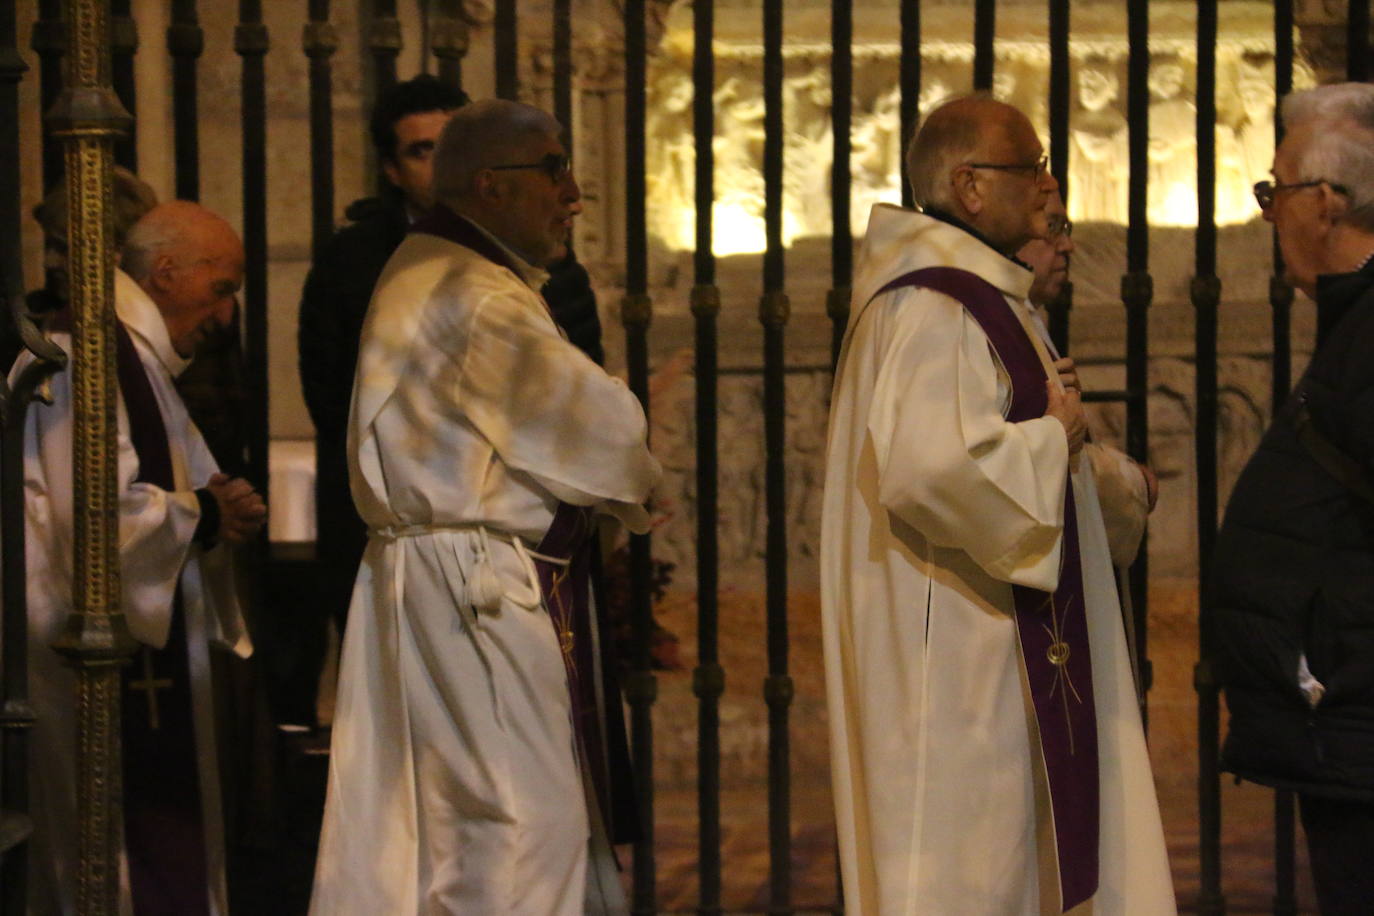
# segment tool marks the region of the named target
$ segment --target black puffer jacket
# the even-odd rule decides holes
[[[1239,478],[1229,504],[1215,550],[1211,596],[1214,646],[1232,720],[1223,751],[1223,767],[1242,777],[1268,785],[1332,797],[1374,801],[1374,508],[1319,463],[1298,436],[1304,404],[1313,428],[1358,465],[1365,480],[1374,483],[1374,263],[1357,272],[1318,279],[1318,345],[1310,365]],[[1301,655],[1326,692],[1314,709],[1297,685]]]

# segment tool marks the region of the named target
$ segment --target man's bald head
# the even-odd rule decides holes
[[[225,220],[200,205],[186,201],[173,201],[153,208],[130,229],[123,251],[124,270],[145,290],[162,314],[174,347],[181,356],[190,357],[209,334],[233,320],[236,296],[243,279],[244,252],[241,240]]]
[[[1049,192],[1057,188],[1053,178],[1036,167],[1044,152],[1030,121],[1018,109],[982,94],[953,99],[931,112],[907,146],[906,162],[915,202],[924,209],[937,208],[967,223],[985,235],[998,249],[1010,254],[1030,239],[1044,236],[1043,210]]]

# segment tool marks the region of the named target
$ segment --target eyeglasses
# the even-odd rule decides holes
[[[1048,155],[1042,155],[1034,164],[1027,164],[977,163],[979,162],[967,163],[970,168],[1014,172],[1027,172],[1031,174],[1032,180],[1039,180],[1044,174],[1047,168],[1049,160]]]
[[[1055,241],[1061,238],[1068,238],[1072,236],[1073,224],[1067,217],[1061,214],[1052,214],[1047,219],[1047,225],[1046,240]]]
[[[1288,183],[1269,181],[1262,181],[1253,185],[1253,192],[1257,203],[1261,210],[1268,210],[1273,204],[1278,191],[1292,190],[1318,186],[1325,184],[1330,186],[1332,190],[1343,195],[1348,195],[1348,190],[1342,185],[1331,182],[1325,179],[1315,179],[1307,181]]]
[[[543,171],[555,182],[561,181],[571,173],[571,156],[566,154],[549,153],[536,162],[530,163],[490,166],[489,168],[494,171],[535,169]]]

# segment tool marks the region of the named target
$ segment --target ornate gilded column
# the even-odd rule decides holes
[[[80,858],[77,879],[78,914],[114,914],[118,912],[118,845],[121,832],[120,703],[119,669],[135,648],[119,606],[116,398],[114,356],[112,166],[114,142],[127,132],[131,120],[111,88],[109,0],[68,0],[69,47],[64,91],[46,118],[51,137],[64,143],[73,336],[74,610],[55,648],[69,658],[78,671],[78,801]]]

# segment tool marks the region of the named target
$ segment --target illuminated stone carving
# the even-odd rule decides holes
[[[1095,221],[1125,222],[1127,210],[1127,133],[1125,117],[1115,106],[1119,96],[1119,79],[1107,61],[1085,61],[1078,71],[1076,80],[1079,109],[1071,120],[1070,173],[1068,211],[1071,219],[1078,222]]]
[[[1076,14],[1070,50],[1074,96],[1070,124],[1068,211],[1076,222],[1126,222],[1128,177],[1125,105],[1126,48],[1122,7],[1091,3]],[[717,10],[714,153],[715,157],[714,250],[719,256],[764,250],[762,157],[764,112],[757,7],[745,2]],[[1216,222],[1241,224],[1259,216],[1248,188],[1268,172],[1273,148],[1273,25],[1269,4],[1239,0],[1223,5],[1218,53]],[[783,242],[831,235],[830,190],[832,143],[828,9],[802,0],[788,15],[789,40],[784,49],[784,153]],[[1196,220],[1195,4],[1160,2],[1152,5],[1147,214],[1155,226],[1191,226]],[[665,18],[662,44],[650,65],[649,140],[650,231],[669,251],[695,248],[690,5],[675,3]],[[893,32],[896,6],[856,9],[851,139],[851,224],[860,235],[873,203],[901,201],[900,93],[897,84],[900,50]],[[1043,12],[1012,6],[998,15],[998,38],[993,94],[1023,109],[1047,143],[1048,50]],[[922,16],[921,112],[970,87],[972,55],[966,4],[934,4]],[[1299,88],[1313,84],[1311,71],[1299,55],[1294,83]]]

